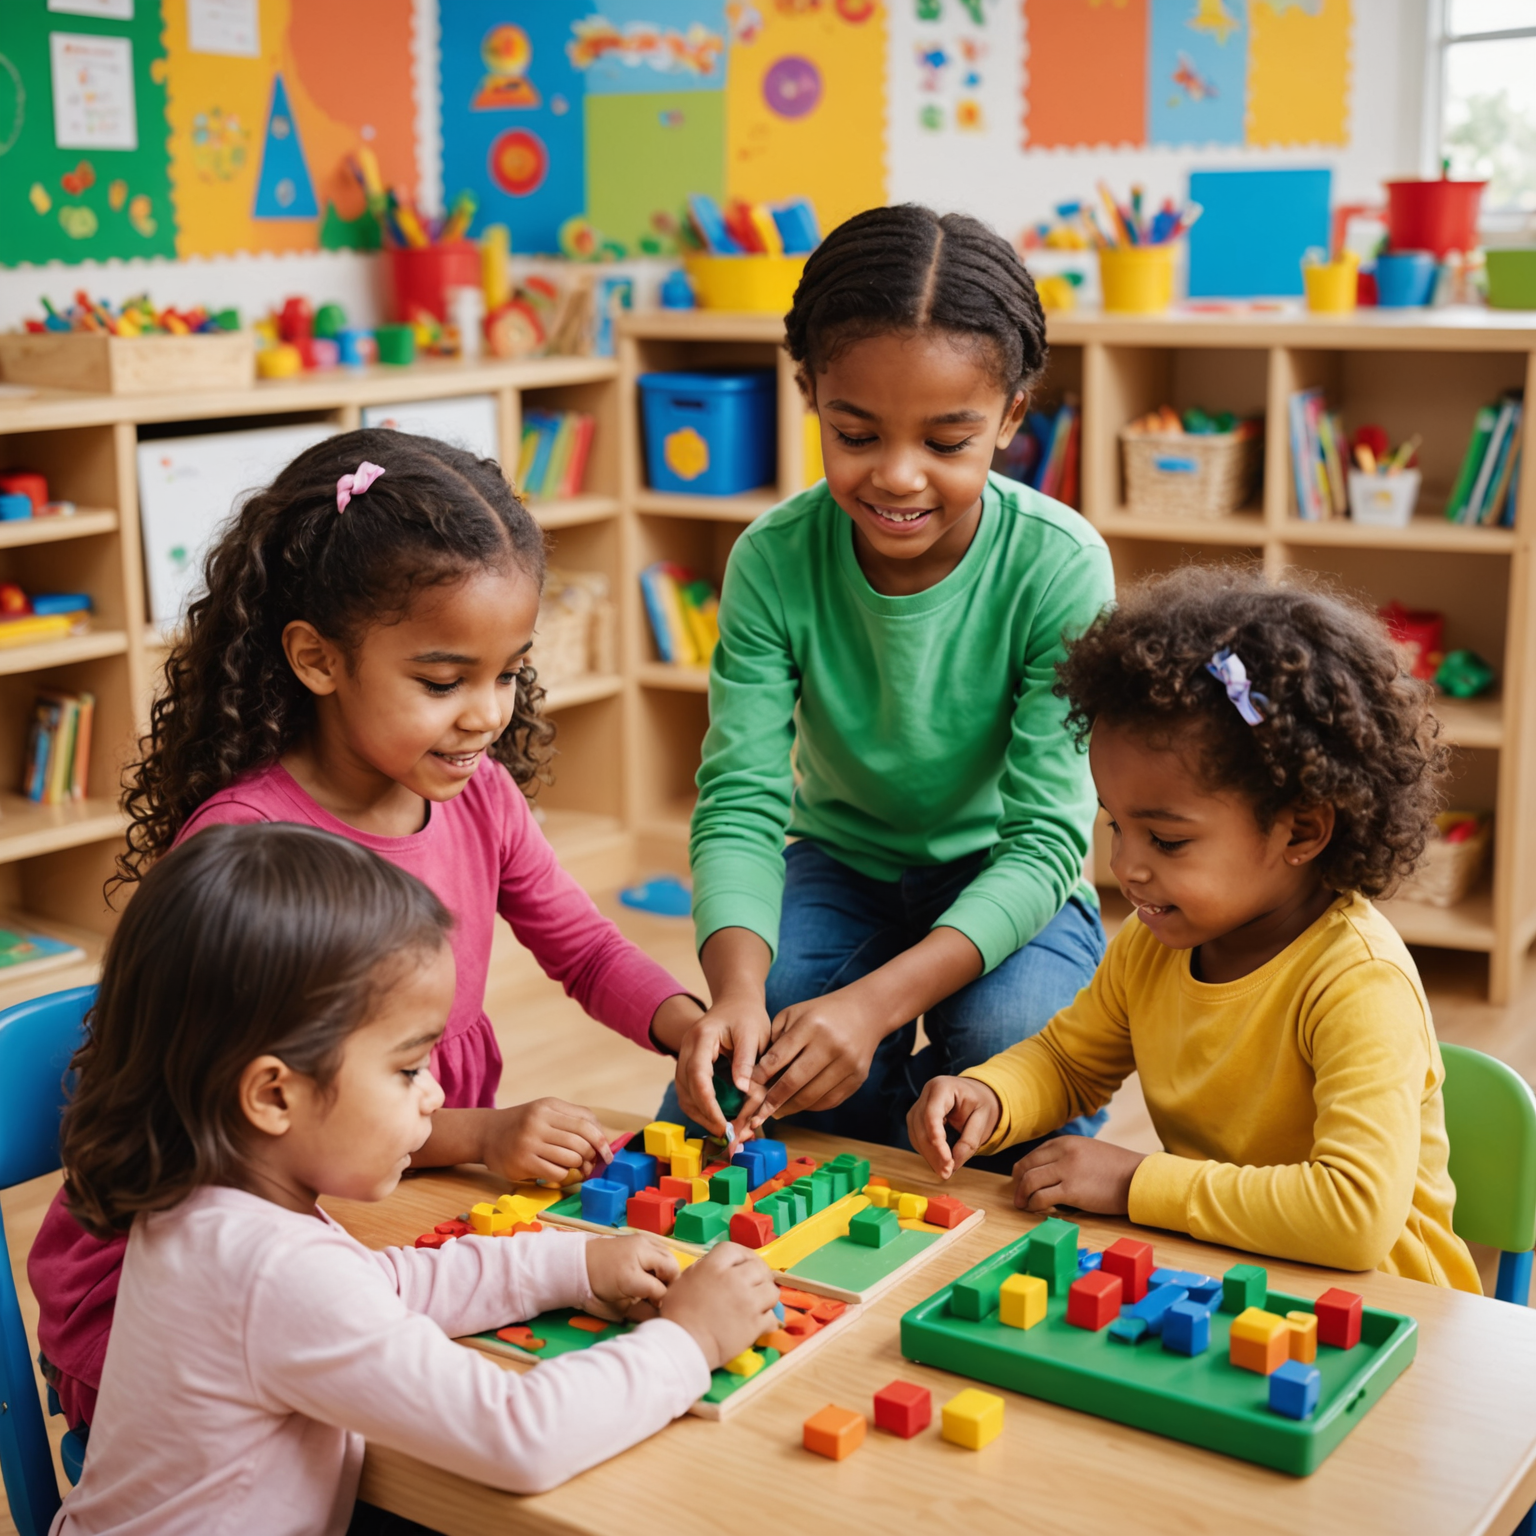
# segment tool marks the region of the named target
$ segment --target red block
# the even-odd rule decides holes
[[[661,1236],[670,1235],[673,1231],[676,1205],[676,1201],[662,1194],[657,1190],[648,1188],[629,1198],[626,1207],[626,1221],[629,1226]]]
[[[439,1249],[450,1239],[447,1235],[433,1231],[419,1236],[413,1244],[417,1248],[434,1250]]]
[[[820,1331],[821,1324],[808,1314],[792,1311],[786,1307],[786,1317],[782,1331],[802,1340],[810,1337]]]
[[[754,1211],[739,1211],[732,1215],[729,1225],[729,1240],[748,1248],[757,1249],[767,1245],[774,1237],[773,1221],[767,1214]]]
[[[468,1222],[456,1219],[445,1222],[439,1223],[433,1228],[437,1233],[447,1236],[460,1236],[467,1235],[471,1230]]]
[[[662,1175],[659,1180],[659,1188],[662,1195],[681,1200],[684,1204],[691,1203],[693,1198],[693,1189],[691,1180],[676,1178],[669,1175]]]
[[[824,1325],[833,1322],[846,1311],[846,1302],[830,1298],[817,1298],[814,1304],[809,1310],[809,1315],[817,1322]]]
[[[1118,1317],[1122,1302],[1123,1288],[1119,1275],[1105,1273],[1100,1270],[1084,1275],[1072,1283],[1068,1291],[1067,1323],[1091,1331],[1103,1329]]]
[[[928,1199],[923,1221],[947,1229],[952,1229],[958,1226],[973,1213],[972,1209],[953,1197],[947,1196],[935,1196]]]
[[[1106,1247],[1101,1256],[1100,1273],[1115,1275],[1121,1280],[1127,1304],[1134,1304],[1142,1300],[1148,1289],[1149,1279],[1153,1266],[1153,1249],[1149,1243],[1123,1238]]]
[[[888,1430],[905,1439],[910,1439],[929,1426],[932,1420],[932,1398],[928,1389],[897,1379],[874,1394],[874,1420],[876,1427]]]
[[[1363,1304],[1361,1295],[1336,1288],[1330,1288],[1313,1304],[1317,1320],[1318,1343],[1345,1349],[1351,1349],[1360,1342]]]

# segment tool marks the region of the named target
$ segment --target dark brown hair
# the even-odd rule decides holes
[[[542,587],[546,554],[541,530],[510,488],[497,464],[431,438],[373,428],[334,435],[305,451],[233,515],[206,559],[206,593],[194,602],[164,668],[164,684],[151,709],[150,731],[125,777],[129,843],[112,885],[134,881],[170,847],[193,810],[242,774],[272,762],[309,731],[314,717],[313,697],[292,671],[281,643],[285,626],[300,618],[349,650],[369,627],[401,618],[421,589],[449,584],[475,571],[521,568]],[[555,728],[538,710],[543,694],[530,667],[519,673],[513,719],[490,751],[530,793],[550,755]],[[366,458],[387,471],[338,515],[336,482]]]
[[[959,213],[940,215],[925,206],[911,203],[867,209],[835,228],[809,258],[785,321],[787,351],[801,367],[802,387],[845,346],[881,333],[935,330],[982,345],[999,386],[1008,394],[1029,390],[1044,370],[1048,352],[1044,314],[1031,277],[1011,245],[982,221]]]
[[[1069,702],[1068,724],[1081,746],[1099,718],[1146,730],[1156,738],[1191,737],[1209,785],[1246,795],[1264,829],[1285,806],[1329,803],[1335,810],[1335,830],[1317,865],[1328,888],[1376,897],[1390,890],[1419,861],[1438,808],[1449,753],[1439,740],[1429,687],[1406,673],[1382,624],[1372,612],[1314,583],[1273,584],[1249,569],[1190,567],[1133,586],[1070,647],[1054,691]],[[1242,660],[1255,693],[1264,695],[1262,725],[1248,726],[1206,665],[1224,647]]]
[[[71,1066],[78,1078],[62,1124],[62,1151],[70,1210],[89,1231],[102,1238],[127,1229],[136,1213],[171,1208],[199,1185],[239,1182],[246,1125],[236,1097],[240,1075],[251,1060],[269,1053],[326,1086],[337,1069],[345,1039],[370,1018],[379,996],[412,962],[442,945],[453,920],[438,898],[418,879],[347,839],[312,828],[275,823],[209,827],[166,855],[145,875],[107,948],[98,998]]]

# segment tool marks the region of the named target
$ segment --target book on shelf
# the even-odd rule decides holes
[[[0,913],[0,978],[9,981],[25,974],[57,968],[86,958],[85,951],[78,946],[36,931],[9,915]]]
[[[27,742],[22,781],[25,797],[39,804],[59,805],[86,798],[94,702],[94,695],[47,692],[37,695]]]
[[[1294,392],[1289,399],[1289,424],[1297,515],[1303,521],[1321,521],[1345,516],[1348,508],[1348,439],[1338,414],[1328,411],[1324,394],[1320,387]]]
[[[540,500],[566,499],[579,494],[583,484],[595,429],[595,417],[585,412],[528,410],[524,413],[517,480],[519,491],[529,499]]]
[[[668,562],[657,562],[645,568],[640,575],[643,598],[659,656],[664,663],[707,667],[719,637],[718,618],[718,595],[713,584],[684,567]]]
[[[994,465],[1000,472],[1074,508],[1078,507],[1080,480],[1080,438],[1081,412],[1076,395],[1066,394],[1055,411],[1030,409],[1019,431]]]
[[[1478,410],[1471,435],[1446,508],[1446,519],[1465,525],[1513,527],[1517,507],[1523,421],[1523,395],[1516,389]]]

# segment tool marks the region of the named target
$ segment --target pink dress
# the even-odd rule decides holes
[[[451,942],[458,974],[454,1004],[431,1064],[450,1108],[493,1107],[503,1061],[482,1004],[497,913],[506,919],[519,941],[591,1016],[648,1050],[650,1021],[663,1001],[686,990],[603,917],[578,883],[560,867],[526,800],[503,767],[487,756],[458,797],[431,805],[429,821],[420,831],[400,838],[359,832],[318,805],[279,762],[248,774],[204,802],[180,830],[178,844],[209,825],[285,821],[320,827],[366,847],[423,880],[455,916]],[[126,1237],[103,1242],[90,1236],[71,1218],[61,1190],[47,1213],[28,1259],[28,1275],[40,1308],[39,1343],[55,1374],[52,1378],[69,1424],[90,1423],[101,1374]]]

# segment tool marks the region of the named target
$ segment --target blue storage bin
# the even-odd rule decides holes
[[[648,483],[654,489],[700,495],[728,496],[757,489],[776,480],[775,372],[768,370],[732,370],[715,372],[652,373],[639,376]]]

